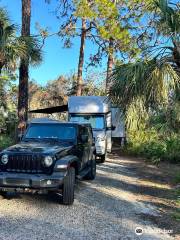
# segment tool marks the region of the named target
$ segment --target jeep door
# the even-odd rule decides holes
[[[81,169],[85,167],[86,167],[87,164],[89,160],[91,151],[91,147],[92,143],[90,138],[89,137],[89,133],[87,128],[83,126],[80,126],[79,129],[78,147],[78,155],[80,156],[78,156],[81,160]],[[82,137],[81,139],[82,135],[84,135],[88,136],[88,138],[87,142],[83,142]]]

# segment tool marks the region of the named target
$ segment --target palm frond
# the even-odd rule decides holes
[[[144,128],[145,126],[146,121],[150,118],[149,117],[146,107],[145,109],[144,100],[144,98],[142,97],[136,97],[138,98],[134,99],[128,107],[126,113],[125,111],[125,116],[126,126],[128,130],[134,131],[140,128]]]
[[[126,109],[135,99],[139,97],[143,97],[146,108],[152,107],[163,104],[167,103],[170,89],[173,89],[178,84],[180,79],[178,75],[171,65],[167,63],[155,58],[149,61],[136,62],[138,63],[125,64],[116,67],[112,76],[113,85],[110,90],[110,94],[114,103],[120,104],[123,109]]]
[[[22,40],[24,40],[26,44],[28,53],[29,60],[30,64],[34,65],[35,66],[41,63],[42,61],[42,57],[43,53],[41,49],[40,42],[37,38],[30,36],[32,37],[23,37]]]
[[[4,23],[9,23],[10,21],[7,11],[3,8],[0,7],[0,21]]]
[[[31,36],[32,37],[18,37],[16,34],[17,30],[17,26],[15,24],[11,24],[8,16],[6,11],[4,9],[0,8],[0,70],[3,68],[14,70],[16,70],[13,68],[17,67],[17,64],[21,58],[22,59],[27,60],[30,64],[35,65],[39,64],[42,60],[42,53],[39,40],[38,39]]]
[[[175,38],[179,37],[180,33],[180,10],[178,6],[174,4],[172,7],[168,0],[156,0],[158,1],[154,1],[154,3],[156,7],[159,11],[159,15],[160,17],[158,22],[157,23],[158,26],[157,27],[161,29],[161,33],[170,34],[172,34],[172,37],[176,37]]]

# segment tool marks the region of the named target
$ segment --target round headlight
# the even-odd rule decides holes
[[[5,166],[8,162],[8,155],[6,154],[4,155],[2,155],[1,160],[1,161]]]
[[[96,138],[98,139],[96,140],[101,141],[105,141],[106,140],[105,136],[100,136]]]
[[[53,163],[53,158],[50,156],[46,156],[44,159],[44,163],[46,167],[50,167]]]

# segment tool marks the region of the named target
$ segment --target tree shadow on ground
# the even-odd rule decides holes
[[[170,189],[163,188],[150,186],[146,186],[139,184],[132,183],[126,182],[122,180],[116,179],[101,175],[98,175],[98,180],[100,183],[102,185],[106,187],[114,187],[121,190],[129,192],[134,194],[147,195],[154,197],[159,197],[167,199],[172,199],[171,192],[172,194],[172,190]]]
[[[113,174],[113,173],[117,174],[121,176],[130,177],[135,180],[141,180],[146,182],[146,181],[150,184],[154,185],[159,184],[168,184],[168,183],[163,173],[153,173],[148,171],[141,173],[143,172],[138,171],[138,167],[125,167],[123,166],[121,167],[122,164],[118,164],[120,165],[111,166],[105,165],[98,165],[97,169],[101,171],[102,171]]]
[[[136,174],[141,179],[156,183],[168,184],[172,185],[173,179],[173,177],[175,173],[175,171],[180,171],[180,165],[176,164],[166,163],[163,162],[158,165],[155,165],[150,162],[147,161],[147,159],[141,158],[130,157],[124,156],[126,157],[121,156],[119,152],[115,152],[109,155],[109,156],[112,160],[113,161],[106,160],[107,164],[114,164],[114,169],[118,166],[124,168],[124,166],[128,170]],[[123,174],[126,175],[126,173]],[[129,172],[127,175],[128,176]]]

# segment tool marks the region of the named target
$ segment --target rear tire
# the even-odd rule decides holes
[[[85,177],[86,180],[94,180],[96,176],[96,161],[94,157],[90,162],[90,169],[88,173]]]
[[[106,158],[106,154],[102,155],[100,157],[100,162],[103,163],[105,162]]]
[[[67,176],[64,179],[64,181],[62,191],[62,200],[63,204],[68,205],[72,205],[74,201],[74,195],[75,179],[75,169],[72,167],[71,166],[68,170]]]

